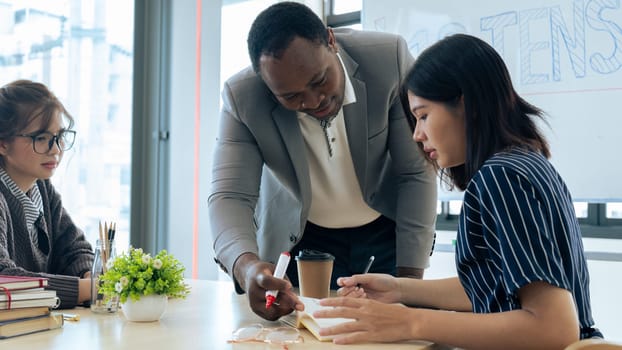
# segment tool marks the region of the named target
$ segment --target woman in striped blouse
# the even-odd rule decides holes
[[[456,260],[458,277],[438,280],[410,280],[375,274],[357,275],[339,280],[341,298],[325,299],[321,304],[340,307],[316,313],[317,317],[349,317],[357,320],[325,329],[320,333],[336,335],[335,343],[420,339],[463,348],[494,349],[561,349],[581,338],[603,337],[594,325],[591,313],[588,270],[582,244],[581,234],[570,194],[564,182],[547,159],[550,155],[547,143],[534,120],[543,116],[542,111],[523,100],[515,91],[503,60],[490,45],[473,36],[457,34],[443,39],[420,54],[406,78],[404,85],[405,105],[411,116],[414,138],[447,183],[465,192],[456,243]],[[418,307],[405,308],[401,305],[388,303],[401,303]]]
[[[74,121],[62,104],[44,84],[19,79],[0,88],[0,274],[7,275],[38,276],[48,278],[48,288],[55,290],[62,308],[71,308],[90,299],[90,271],[94,256],[91,246],[81,230],[77,228],[63,207],[60,196],[55,190],[49,179],[54,173],[65,151],[72,147],[76,132],[71,130]]]

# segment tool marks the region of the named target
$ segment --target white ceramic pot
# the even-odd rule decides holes
[[[138,301],[133,301],[129,298],[122,306],[122,310],[127,320],[138,322],[147,322],[158,321],[166,311],[168,300],[167,295],[157,295],[152,295],[142,296]]]

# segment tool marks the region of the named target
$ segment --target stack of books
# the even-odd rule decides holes
[[[12,337],[47,330],[61,328],[63,325],[63,319],[62,314],[51,312],[52,309],[58,306],[59,301],[54,290],[44,290],[48,283],[47,279],[38,277],[12,276],[0,275],[0,339]]]

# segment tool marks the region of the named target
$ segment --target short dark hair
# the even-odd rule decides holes
[[[255,72],[260,73],[259,60],[262,55],[269,55],[275,57],[279,57],[295,37],[300,37],[319,44],[328,46],[328,35],[327,28],[319,17],[309,8],[302,4],[294,2],[280,2],[269,7],[261,12],[254,21],[250,29],[247,40],[248,50],[252,66]]]
[[[418,57],[404,80],[402,91],[402,101],[407,101],[407,92],[410,91],[417,96],[433,101],[445,103],[448,107],[456,107],[462,97],[464,101],[466,123],[466,164],[444,170],[455,186],[462,190],[466,189],[467,184],[487,159],[498,152],[515,146],[526,147],[540,152],[548,158],[550,154],[548,143],[534,122],[534,116],[544,119],[543,111],[522,99],[513,88],[509,72],[500,55],[486,42],[476,37],[465,34],[454,34],[439,41],[422,52]],[[407,107],[407,114],[413,131],[416,121]]]
[[[46,128],[50,125],[53,118],[59,113],[68,123],[67,128],[71,128],[74,123],[74,119],[68,112],[60,101],[44,84],[27,80],[17,80],[0,87],[0,140],[11,140],[16,135],[22,132],[36,119],[40,119],[42,128]],[[0,165],[4,159],[0,156]]]

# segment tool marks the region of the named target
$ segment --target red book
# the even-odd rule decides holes
[[[16,290],[34,288],[40,288],[45,287],[49,284],[47,278],[39,277],[24,276],[20,276],[0,275],[0,292],[8,290]]]

